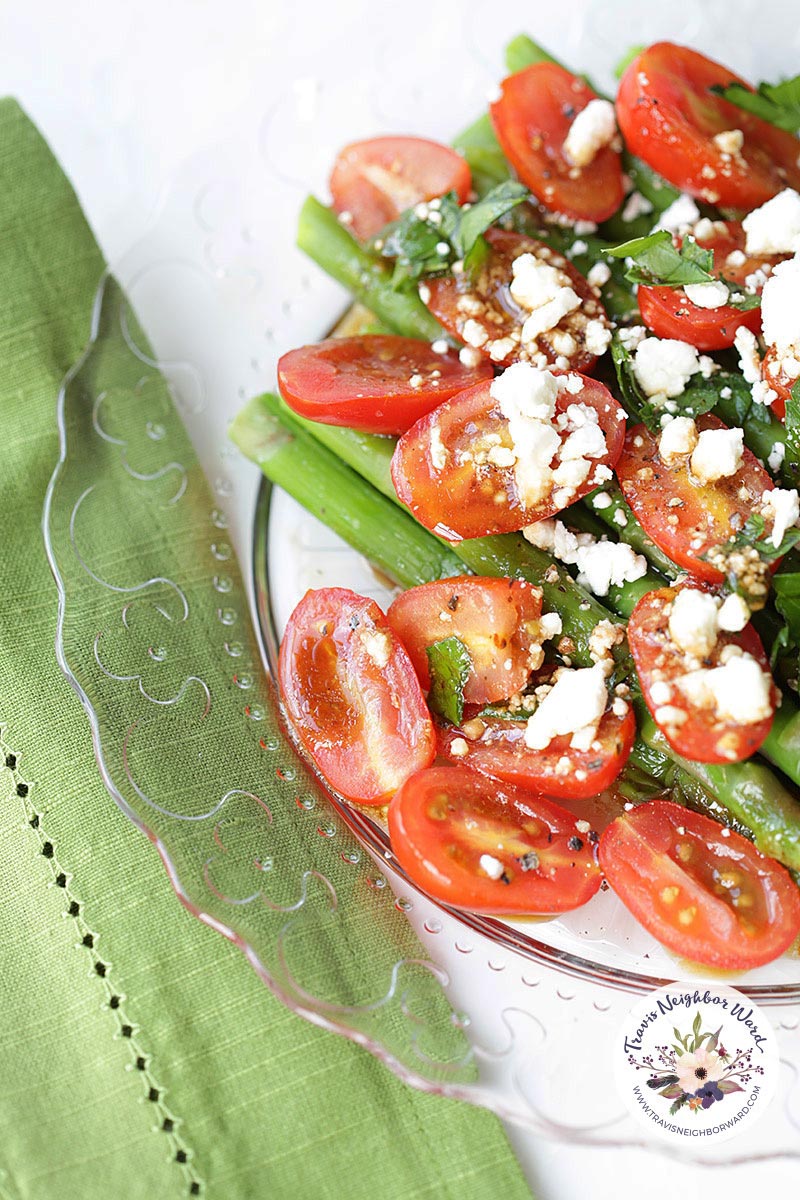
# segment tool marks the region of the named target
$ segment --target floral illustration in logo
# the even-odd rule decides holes
[[[708,1109],[728,1095],[743,1091],[754,1075],[763,1073],[763,1068],[752,1064],[752,1050],[729,1053],[719,1040],[721,1027],[715,1032],[702,1030],[701,1013],[697,1012],[690,1033],[682,1034],[677,1027],[672,1029],[676,1041],[671,1045],[656,1046],[654,1055],[645,1055],[640,1062],[631,1054],[628,1060],[632,1066],[650,1072],[650,1077],[645,1081],[648,1087],[672,1102],[669,1111],[672,1116],[685,1107],[695,1112]]]

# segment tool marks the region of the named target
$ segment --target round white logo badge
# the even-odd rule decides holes
[[[646,995],[631,1008],[622,1025],[614,1049],[617,1089],[632,1114],[655,1135],[683,1143],[688,1139],[719,1142],[739,1135],[764,1114],[774,1093],[779,1072],[776,1036],[764,1013],[741,992],[725,987],[677,983]]]

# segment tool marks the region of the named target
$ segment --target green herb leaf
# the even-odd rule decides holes
[[[521,722],[527,721],[529,717],[533,715],[534,709],[529,709],[521,708],[512,710],[506,706],[499,704],[489,704],[479,712],[478,716],[482,718],[491,719],[498,719]]]
[[[646,47],[640,43],[629,47],[625,53],[619,60],[614,68],[614,72],[615,78],[620,79],[630,64]]]
[[[514,207],[530,197],[528,190],[517,182],[508,180],[499,184],[473,205],[465,208],[459,205],[455,191],[442,196],[436,208],[415,206],[385,228],[371,244],[383,257],[394,259],[395,264],[393,281],[396,287],[404,281],[449,272],[454,260],[463,260],[466,272],[473,271],[479,266],[486,251],[483,233]]]
[[[463,716],[464,702],[464,688],[472,667],[472,660],[464,643],[458,637],[452,636],[426,647],[430,676],[430,687],[428,695],[428,703],[431,710],[455,725],[460,725]]]
[[[626,272],[626,278],[635,284],[677,286],[713,281],[713,252],[700,247],[692,236],[686,236],[680,248],[675,247],[671,233],[665,230],[658,230],[644,237],[633,239],[614,247],[607,248],[606,253],[612,257],[634,260]]]
[[[776,84],[761,82],[754,93],[737,82],[733,82],[725,87],[718,85],[713,86],[710,90],[740,108],[788,132],[795,133],[800,129],[800,74]]]
[[[786,404],[785,422],[786,438],[786,456],[789,461],[795,463],[800,462],[800,378],[792,386],[790,397]]]

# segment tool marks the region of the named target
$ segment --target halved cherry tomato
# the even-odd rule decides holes
[[[570,735],[555,737],[545,750],[530,750],[524,742],[526,722],[496,718],[474,718],[468,725],[470,738],[458,727],[437,728],[439,753],[451,761],[460,763],[506,783],[562,799],[585,799],[598,795],[614,782],[628,759],[635,739],[636,727],[632,708],[628,705],[625,714],[619,717],[609,710],[599,723],[596,740],[597,747],[586,751],[570,748]],[[474,736],[482,724],[483,731]]]
[[[787,950],[800,932],[800,893],[785,868],[760,852],[740,834],[722,829],[715,821],[668,801],[653,800],[619,816],[602,835],[599,848],[600,863],[610,885],[641,924],[662,944],[683,958],[726,970],[746,970],[768,963]]]
[[[782,420],[785,418],[786,404],[792,397],[792,389],[797,383],[797,378],[788,375],[782,365],[781,358],[774,346],[767,347],[762,364],[762,377],[777,394],[777,398],[771,404],[771,411]]]
[[[745,446],[742,465],[734,476],[724,477],[706,486],[693,482],[687,459],[672,467],[665,466],[659,455],[659,439],[642,424],[628,430],[616,470],[625,498],[648,535],[674,562],[698,578],[713,583],[722,583],[725,575],[701,557],[713,548],[721,545],[740,530],[754,510],[760,509],[763,492],[774,487],[773,479]],[[713,414],[706,414],[696,420],[698,430],[727,428]]]
[[[466,201],[471,189],[471,175],[467,162],[449,147],[430,140],[405,136],[386,136],[353,143],[343,148],[338,155],[330,180],[330,188],[335,212],[351,214],[350,225],[357,237],[364,240],[373,236],[402,213],[416,204],[455,191],[461,203]]]
[[[447,767],[422,771],[405,782],[389,806],[389,829],[392,847],[400,863],[412,880],[431,896],[454,907],[476,912],[546,914],[568,911],[586,903],[599,888],[601,879],[589,841],[578,836],[574,816],[551,801],[509,786],[501,786],[468,769]]]
[[[713,763],[729,763],[747,758],[757,750],[770,732],[773,715],[753,723],[741,723],[728,718],[718,719],[714,708],[697,706],[681,689],[678,682],[699,664],[673,641],[669,631],[669,616],[671,605],[680,589],[664,588],[647,593],[637,604],[629,620],[628,638],[646,704],[671,746],[680,754],[693,761]],[[764,673],[771,678],[769,663],[760,639],[753,626],[748,624],[740,633],[719,632],[716,645],[710,656],[702,660],[702,667],[708,669],[720,667],[725,647],[735,646],[755,658]],[[777,689],[771,684],[772,712],[780,699]]]
[[[426,647],[454,635],[464,643],[473,663],[464,688],[464,702],[480,704],[508,698],[525,685],[532,670],[541,666],[539,626],[542,604],[542,590],[521,580],[464,576],[421,585],[404,592],[392,604],[387,613],[389,623],[407,650],[423,688],[427,690],[430,682]]]
[[[508,424],[487,384],[481,384],[451,399],[418,422],[399,440],[392,461],[392,476],[397,494],[422,524],[450,540],[514,531],[561,510],[608,477],[606,469],[614,465],[622,450],[626,413],[600,382],[583,376],[583,389],[576,394],[562,389],[556,401],[556,417],[575,403],[594,410],[606,441],[606,454],[597,459],[582,483],[570,488],[549,483],[541,501],[527,507],[518,489],[514,466],[500,466],[491,460],[501,448],[514,454]],[[557,431],[563,443],[570,434],[567,427]]]
[[[639,286],[637,297],[642,320],[658,337],[686,341],[702,351],[722,349],[733,345],[736,329],[743,325],[758,334],[761,329],[761,308],[742,311],[729,304],[715,309],[705,309],[693,303],[682,288]],[[727,281],[744,287],[747,278],[763,271],[764,257],[738,259],[744,252],[746,238],[741,223],[714,221],[712,236],[700,237],[694,234],[699,245],[714,252],[713,272]],[[760,294],[763,282],[755,290]],[[675,238],[677,245],[683,240]],[[776,257],[769,265],[779,261]],[[733,262],[728,261],[733,254]]]
[[[589,371],[597,360],[597,352],[587,345],[587,323],[598,321],[600,330],[608,328],[607,317],[594,288],[564,256],[542,243],[525,235],[493,228],[484,235],[491,250],[476,279],[470,280],[466,274],[435,277],[426,281],[427,305],[447,331],[471,344],[479,353],[501,367],[517,361],[530,361],[542,368],[561,360],[562,368],[584,372]],[[531,313],[516,303],[509,290],[513,278],[512,265],[515,259],[528,252],[563,275],[564,285],[572,288],[581,301],[580,307],[563,317],[554,328],[534,341],[521,344],[521,329]],[[464,337],[466,323],[471,321],[470,330],[480,326],[487,339],[477,346],[478,337]]]
[[[728,68],[690,49],[663,41],[649,47],[632,61],[621,78],[617,98],[617,118],[628,148],[675,186],[712,204],[746,210],[758,207],[783,188],[800,186],[800,142],[796,137],[750,114],[711,92],[711,86],[738,83],[752,91],[749,85]],[[729,153],[714,140],[716,135],[739,129],[745,137],[739,153]]]
[[[383,806],[406,778],[433,761],[436,737],[412,663],[375,602],[345,589],[331,588],[307,592],[290,616],[279,652],[279,683],[283,702],[298,737],[327,781],[346,798],[367,806]]]
[[[546,208],[573,218],[599,222],[611,216],[621,204],[624,194],[620,154],[610,146],[604,146],[586,166],[577,169],[565,156],[563,146],[575,116],[598,96],[588,85],[558,64],[544,62],[531,65],[502,81],[500,98],[490,105],[490,116],[499,143],[519,178]]]
[[[446,399],[493,375],[491,366],[484,361],[473,368],[462,364],[455,352],[438,353],[426,342],[394,335],[363,335],[354,337],[333,338],[285,353],[278,362],[278,383],[283,398],[292,409],[307,418],[327,424],[344,426],[377,434],[400,434]]]

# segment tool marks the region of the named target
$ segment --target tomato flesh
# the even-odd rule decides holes
[[[424,770],[406,781],[389,805],[389,830],[393,850],[408,876],[429,895],[456,908],[485,913],[549,914],[569,911],[585,903],[599,889],[601,878],[589,840],[578,836],[574,816],[551,801],[506,785],[502,786],[461,766]],[[502,868],[502,875],[492,879],[486,868],[496,872],[496,865]]]
[[[797,383],[797,377],[793,377],[787,374],[781,365],[781,357],[774,346],[769,346],[766,351],[762,364],[762,377],[777,394],[770,407],[772,412],[781,420],[785,420],[786,405],[792,397],[792,389]]]
[[[428,307],[448,332],[465,341],[465,328],[481,327],[487,340],[474,348],[497,366],[507,366],[516,361],[530,361],[541,368],[558,363],[561,368],[585,373],[591,369],[598,355],[587,347],[586,327],[588,321],[599,321],[604,329],[608,324],[606,314],[592,286],[565,257],[541,242],[522,234],[493,228],[485,234],[491,252],[474,280],[465,274],[436,277],[426,281]],[[531,313],[516,303],[509,289],[513,279],[512,264],[520,255],[532,253],[538,260],[563,274],[565,286],[570,286],[581,300],[581,306],[563,317],[552,330],[525,344],[520,342],[522,327]]]
[[[437,730],[439,754],[503,782],[562,799],[588,799],[607,789],[618,776],[629,756],[635,739],[636,727],[632,708],[628,706],[625,716],[619,717],[609,710],[602,718],[597,730],[596,749],[578,751],[570,747],[570,735],[555,737],[545,750],[531,750],[524,742],[526,722],[497,718],[478,718],[470,727],[471,735],[469,740],[462,729],[455,727],[441,727]],[[484,726],[477,738],[472,731],[479,723]]]
[[[358,238],[364,240],[373,236],[415,204],[455,191],[461,204],[466,201],[471,189],[471,175],[467,162],[449,147],[426,139],[402,136],[386,136],[353,143],[343,148],[337,157],[330,179],[330,187],[334,210],[340,214],[349,213],[349,225]]]
[[[691,702],[676,683],[679,679],[698,666],[672,639],[669,632],[669,608],[680,589],[664,588],[648,593],[637,603],[629,620],[628,639],[647,706],[672,748],[689,760],[712,763],[728,763],[749,758],[764,741],[772,727],[773,715],[753,723],[738,723],[729,718],[719,720],[713,708],[699,707]],[[720,632],[713,653],[700,664],[707,670],[719,666],[725,647],[736,646],[757,660],[762,670],[770,676],[769,663],[760,639],[752,625],[747,625],[740,633]],[[665,685],[671,690],[668,701],[660,700],[655,685],[663,695]],[[773,683],[771,689],[773,711],[779,700],[779,695]],[[674,721],[675,710],[686,715]]]
[[[463,641],[473,665],[464,687],[464,701],[469,704],[482,704],[507,698],[525,686],[533,666],[538,667],[541,661],[539,626],[542,604],[541,589],[520,580],[463,576],[422,585],[404,592],[390,606],[386,618],[409,654],[423,689],[427,690],[430,683],[426,647],[453,635]]]
[[[748,211],[761,205],[786,186],[800,186],[800,142],[796,137],[750,114],[711,92],[711,86],[738,83],[751,90],[749,85],[728,68],[688,48],[662,41],[649,47],[629,64],[620,82],[617,99],[618,122],[628,148],[675,186],[709,203]],[[717,134],[740,129],[745,137],[740,153],[728,154],[713,140]]]
[[[717,822],[668,801],[654,800],[625,813],[610,824],[600,839],[599,858],[607,881],[636,918],[657,940],[676,954],[702,964],[727,970],[746,970],[768,963],[786,951],[800,933],[800,893],[786,870],[732,830],[726,837]]]
[[[574,117],[597,96],[588,85],[559,65],[545,62],[531,65],[502,81],[499,98],[490,105],[490,116],[499,143],[517,175],[546,208],[565,214],[574,220],[582,219],[599,222],[611,216],[621,204],[624,194],[620,154],[610,146],[604,146],[588,164],[578,169],[565,156],[563,147]]]
[[[290,617],[280,648],[278,677],[282,699],[297,736],[326,780],[346,798],[367,806],[383,806],[406,778],[433,761],[436,735],[416,676],[408,656],[375,603],[346,589],[330,588],[307,592]]]
[[[427,342],[394,335],[362,335],[354,337],[330,338],[317,344],[301,347],[283,355],[278,364],[278,381],[281,394],[288,405],[301,416],[327,424],[343,426],[377,434],[401,434],[419,419],[448,398],[492,376],[491,365],[483,362],[473,367],[463,365],[453,350],[438,354]]]
[[[743,326],[758,334],[761,330],[761,307],[742,312],[730,304],[714,309],[705,309],[693,303],[682,288],[639,286],[637,297],[641,316],[645,325],[659,337],[687,341],[701,351],[717,350],[732,346],[737,328]],[[700,246],[713,252],[713,273],[724,276],[726,281],[744,288],[747,279],[759,272],[766,277],[764,266],[771,268],[779,259],[772,258],[765,264],[763,256],[757,258],[746,256],[739,262],[740,256],[745,254],[746,237],[740,222],[714,221],[711,235],[702,237],[693,234]],[[763,286],[762,280],[755,290],[759,295]],[[731,254],[735,258],[732,263],[728,261]],[[677,245],[683,240],[676,237]]]
[[[553,485],[538,503],[526,505],[518,487],[515,466],[498,466],[488,458],[493,446],[512,449],[509,426],[487,384],[480,384],[445,403],[417,423],[399,440],[392,461],[392,478],[399,498],[423,525],[450,541],[518,530],[562,509],[608,478],[607,470],[617,462],[624,441],[625,412],[604,386],[597,381],[583,376],[583,388],[575,394],[561,389],[555,402],[556,418],[573,404],[582,404],[595,411],[607,445],[604,457],[591,460],[594,464],[583,482],[571,490]],[[563,445],[569,435],[566,428],[559,433]]]
[[[628,430],[616,470],[625,498],[648,535],[674,562],[698,578],[713,583],[723,583],[725,574],[701,558],[712,548],[723,544],[743,526],[752,513],[760,508],[763,492],[774,487],[771,477],[749,450],[744,448],[742,465],[736,474],[703,486],[694,482],[686,459],[671,467],[664,465],[659,454],[659,439],[642,424]],[[712,413],[697,418],[696,424],[698,431],[726,428]]]

